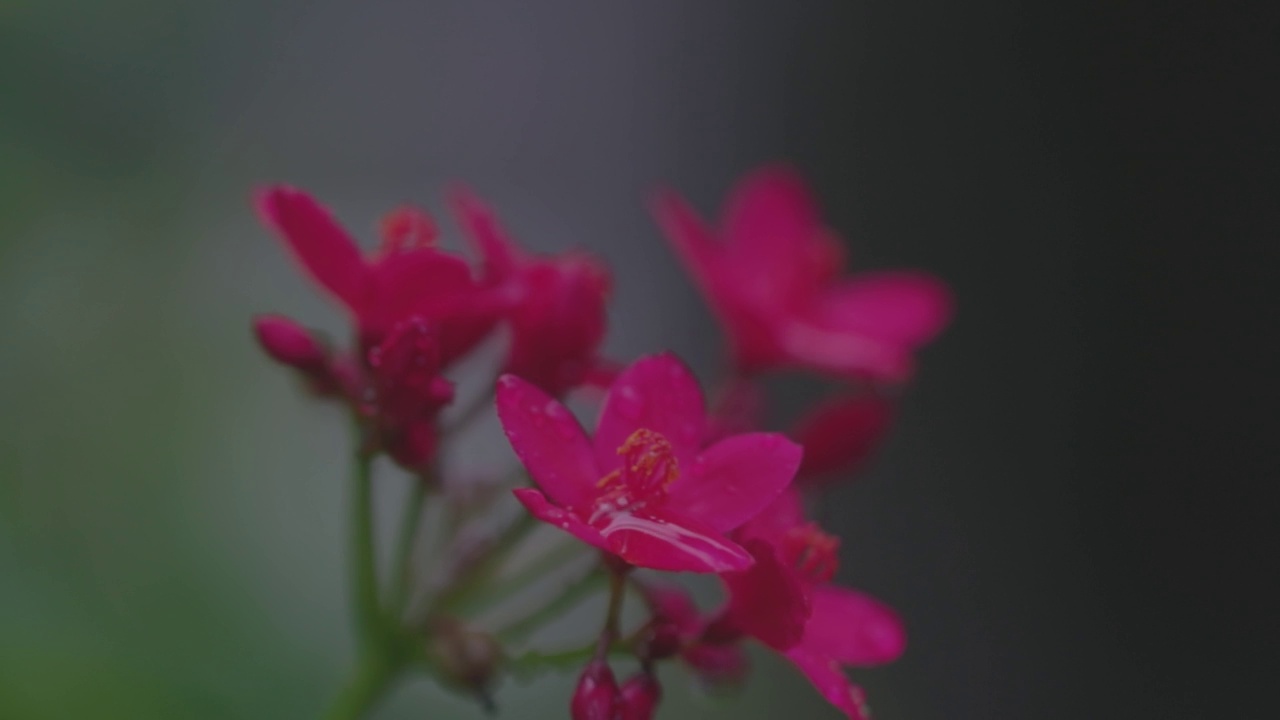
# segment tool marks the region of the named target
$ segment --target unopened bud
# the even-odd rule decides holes
[[[613,674],[607,663],[600,659],[594,659],[584,669],[571,700],[571,720],[616,720],[620,700],[619,691]]]
[[[291,319],[280,315],[263,315],[254,319],[253,328],[259,344],[270,357],[281,364],[312,373],[325,365],[326,355],[323,347],[308,330]]]
[[[620,692],[621,698],[619,720],[652,720],[662,695],[661,688],[655,676],[646,672],[632,677],[623,685]]]
[[[662,660],[673,656],[678,653],[683,643],[683,636],[681,627],[671,618],[661,615],[657,615],[649,623],[641,637],[641,642],[638,653],[641,658],[648,661]]]

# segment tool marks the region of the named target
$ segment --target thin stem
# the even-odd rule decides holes
[[[531,515],[521,512],[493,541],[491,546],[457,577],[451,587],[440,596],[435,604],[437,608],[446,612],[455,612],[475,599],[487,582],[499,568],[509,552],[519,545],[538,524]]]
[[[395,560],[393,565],[394,581],[390,589],[389,614],[391,618],[395,619],[400,617],[409,599],[414,549],[427,498],[428,478],[413,477],[405,506],[405,513],[401,523]]]
[[[584,577],[574,581],[545,605],[522,618],[510,623],[498,633],[504,640],[519,640],[536,631],[549,622],[556,619],[574,607],[587,597],[600,589],[603,575],[596,566]]]
[[[606,617],[601,636],[601,648],[607,647],[619,638],[622,607],[625,594],[625,586],[628,569],[621,569],[609,564],[610,595]]]
[[[357,627],[361,629],[361,640],[367,644],[380,630],[381,624],[376,573],[376,564],[372,525],[372,497],[371,478],[373,455],[362,447],[356,453],[353,477],[351,531],[352,553],[351,557],[355,612]]]
[[[377,702],[388,688],[398,671],[386,658],[376,654],[365,654],[362,659],[355,674],[339,694],[324,717],[328,720],[357,720],[365,715]]]
[[[522,590],[541,579],[547,577],[573,560],[583,551],[582,545],[574,540],[556,546],[530,561],[528,565],[515,572],[511,577],[497,579],[492,583],[485,585],[467,598],[467,606],[476,614],[482,613],[495,605],[514,597]]]

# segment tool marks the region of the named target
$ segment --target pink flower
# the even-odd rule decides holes
[[[673,355],[663,354],[640,359],[623,371],[608,391],[594,439],[589,439],[571,413],[539,388],[510,374],[500,378],[497,393],[498,414],[510,443],[538,487],[515,490],[517,497],[533,515],[635,566],[674,571],[719,572],[744,569],[753,563],[750,554],[723,535],[755,515],[790,483],[800,463],[800,448],[779,434],[755,433],[730,436],[702,450],[707,421],[702,393],[692,373]]]
[[[848,681],[841,666],[872,666],[892,662],[905,651],[905,633],[900,619],[890,607],[863,593],[829,584],[837,569],[838,540],[822,531],[816,524],[805,522],[798,494],[789,490],[736,534],[756,556],[756,564],[747,571],[722,575],[731,595],[724,616],[716,624],[738,629],[771,645],[767,636],[791,625],[758,596],[767,588],[799,586],[809,598],[809,615],[797,643],[781,652],[815,685],[825,698],[853,720],[869,718],[861,689]]]
[[[718,230],[709,229],[680,197],[668,191],[658,196],[655,206],[658,221],[728,332],[734,359],[740,371],[749,373],[785,366],[805,367],[840,376],[865,376],[894,381],[904,379],[911,372],[913,351],[935,337],[950,319],[952,302],[945,286],[931,275],[910,271],[874,272],[842,280],[843,254],[839,240],[822,224],[816,203],[804,183],[795,173],[783,167],[766,167],[747,176],[732,192]]]
[[[893,418],[894,406],[888,399],[875,395],[859,395],[834,399],[816,407],[800,421],[790,435],[804,447],[804,458],[799,474],[806,484],[815,484],[831,478],[856,472],[876,451],[886,435]]]
[[[661,687],[656,677],[649,672],[641,672],[628,679],[622,686],[620,691],[619,720],[651,720],[654,716],[662,695]]]
[[[442,361],[446,364],[466,353],[492,329],[497,316],[491,299],[480,291],[465,260],[434,247],[436,228],[427,215],[406,208],[391,214],[383,224],[384,242],[378,251],[364,257],[353,239],[321,205],[303,191],[279,185],[257,194],[257,206],[262,220],[278,234],[314,281],[347,308],[353,319],[362,351],[376,346],[396,322],[415,316],[439,325]]]
[[[597,352],[606,330],[606,303],[611,291],[611,278],[606,268],[594,258],[583,253],[569,252],[554,256],[530,256],[523,252],[505,233],[490,210],[466,189],[458,189],[453,195],[453,204],[460,223],[483,259],[482,283],[500,289],[508,304],[505,317],[511,330],[511,344],[503,370],[529,381],[556,397],[586,381],[600,363]]]

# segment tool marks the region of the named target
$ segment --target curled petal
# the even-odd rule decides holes
[[[812,597],[812,616],[802,644],[807,651],[829,657],[845,664],[857,666],[873,666],[892,662],[901,656],[906,646],[906,633],[902,622],[896,612],[883,603],[868,595],[854,590],[827,585],[815,588]]]
[[[323,206],[306,193],[288,186],[276,186],[260,192],[256,197],[256,205],[261,218],[284,240],[295,256],[316,282],[336,297],[354,313],[361,312],[366,268],[356,243]]]
[[[800,466],[802,454],[801,447],[777,433],[747,433],[727,438],[706,449],[670,488],[670,501],[683,515],[700,521],[722,532],[734,529],[756,515],[779,495],[791,482]]]
[[[634,566],[676,572],[718,573],[746,569],[755,561],[747,551],[710,528],[664,509],[645,509],[632,512],[617,512],[609,514],[598,527],[607,541],[609,550]]]
[[[467,187],[457,186],[450,193],[450,204],[465,235],[482,258],[484,279],[489,282],[501,282],[511,277],[516,271],[520,254],[518,247],[512,242],[489,207]]]
[[[668,440],[681,467],[687,467],[699,449],[706,427],[706,416],[703,395],[696,379],[688,368],[671,353],[662,353],[641,358],[625,369],[612,386],[604,403],[595,438],[595,451],[598,465],[605,473],[621,466],[617,451],[636,430],[647,429],[662,435]]]
[[[844,713],[849,720],[870,720],[871,716],[865,701],[865,695],[861,688],[849,681],[836,661],[830,658],[814,654],[801,647],[785,652],[786,657],[800,670],[829,702]]]
[[[584,522],[573,512],[551,504],[541,492],[532,488],[517,488],[512,493],[530,513],[539,520],[554,526],[601,550],[609,550],[608,544],[597,530]]]
[[[692,208],[676,193],[664,190],[657,195],[652,204],[652,211],[660,227],[671,242],[684,265],[708,300],[713,303],[719,302],[719,289],[723,282],[725,267],[722,258],[723,252],[719,241]]]
[[[505,433],[517,456],[541,489],[557,504],[566,507],[582,507],[588,505],[596,494],[596,482],[599,478],[589,441],[578,422],[569,410],[531,383],[511,375],[505,375],[498,379],[496,394],[497,412]]]
[[[755,560],[755,564],[745,572],[727,573],[721,576],[730,593],[729,610],[732,622],[739,629],[778,651],[784,651],[797,645],[804,636],[810,613],[809,601],[804,588],[794,571],[783,565],[772,545],[760,540],[749,540],[744,544]]]

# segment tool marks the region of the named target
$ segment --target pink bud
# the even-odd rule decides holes
[[[661,688],[656,678],[651,673],[641,673],[630,678],[621,688],[620,720],[651,720],[661,699]]]
[[[620,701],[619,691],[612,671],[604,660],[596,659],[590,662],[583,671],[571,701],[571,720],[616,720]]]
[[[306,371],[315,371],[325,364],[325,351],[308,330],[291,319],[280,315],[262,315],[254,319],[253,328],[260,346],[274,360],[284,365]]]

